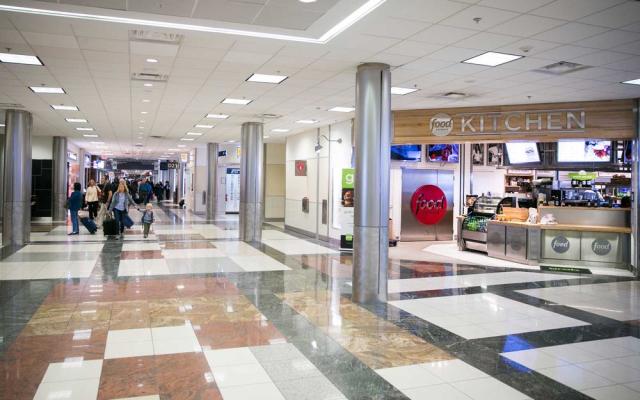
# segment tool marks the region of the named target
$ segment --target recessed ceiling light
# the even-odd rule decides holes
[[[391,94],[394,95],[404,95],[415,92],[419,89],[415,88],[411,88],[395,87],[391,87]]]
[[[270,131],[280,133],[285,133],[290,131],[289,129],[275,128],[277,129],[273,129]]]
[[[637,78],[639,79],[630,80],[622,82],[623,83],[625,84],[640,85],[640,78]]]
[[[278,84],[282,82],[288,78],[287,76],[281,75],[256,74],[254,73],[245,81],[254,82],[265,83]]]
[[[151,101],[148,99],[143,99],[142,102],[144,103],[148,103]]]
[[[266,139],[270,137],[271,136],[265,135],[264,134],[263,138]]]
[[[225,119],[229,118],[229,115],[225,114],[208,114],[207,113],[206,118],[215,119]]]
[[[93,144],[100,145],[104,144],[104,142],[100,141],[93,141],[89,143]]]
[[[338,106],[330,109],[327,111],[339,112],[346,113],[351,112],[355,110],[355,108],[351,107],[342,107]]]
[[[182,138],[179,140],[184,141],[192,141],[196,139],[192,138]]]
[[[149,26],[172,29],[212,33],[290,41],[323,44],[328,42],[383,4],[387,0],[368,0],[333,26],[318,38],[257,31],[253,31],[211,26],[197,25],[173,22],[116,16],[111,16],[103,14],[93,14],[19,6],[0,4],[0,10],[5,11],[79,19],[117,23]]]
[[[82,131],[94,131],[94,128],[88,127],[78,127],[74,129],[77,129],[75,130]]]
[[[37,65],[42,66],[43,64],[40,59],[36,56],[28,55],[24,55],[9,53],[0,53],[0,62],[5,63],[23,64],[30,65]]]
[[[317,1],[318,0],[299,0],[299,2],[304,3],[313,3]]]
[[[65,92],[63,88],[59,87],[55,87],[35,86],[31,86],[28,88],[34,92],[34,93],[43,94],[65,94]]]
[[[89,138],[96,138],[100,136],[96,134],[95,134],[85,134],[82,136]]]
[[[139,126],[139,129],[145,129],[145,127],[143,126]]]
[[[494,52],[487,52],[467,60],[461,62],[466,63],[478,65],[491,66],[491,67],[501,65],[518,59],[523,58],[523,56]]]
[[[76,106],[55,105],[51,105],[51,106],[54,110],[69,111],[78,111],[78,107]]]
[[[146,111],[141,111],[141,114],[148,114],[148,112]]]
[[[157,59],[151,58],[147,58],[146,61],[148,63],[157,63],[158,61]]]
[[[144,83],[143,86],[146,87],[151,87],[154,85],[151,83]]]
[[[169,151],[179,151],[179,149],[169,148],[171,149],[166,149]],[[183,145],[178,145],[181,146],[185,146]]]
[[[252,100],[248,99],[240,99],[230,98],[226,98],[221,102],[224,104],[242,105],[246,105],[252,102]]]
[[[177,146],[177,147],[182,148],[186,147],[186,145],[180,144],[178,145]]]
[[[203,135],[202,133],[194,132],[187,132],[186,135],[195,136],[199,136]]]
[[[194,127],[204,129],[210,129],[214,127],[213,125],[196,124]]]
[[[87,121],[86,119],[78,118],[65,118],[66,121],[70,123],[87,123]]]
[[[228,140],[225,142],[230,143],[234,143],[237,141],[233,140]]]
[[[300,120],[296,121],[296,123],[305,124],[313,124],[319,121],[311,119],[302,119],[304,120]]]
[[[5,124],[4,123],[0,123],[0,127],[5,127]]]

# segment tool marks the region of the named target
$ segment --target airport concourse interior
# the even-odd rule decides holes
[[[0,0],[0,400],[639,400],[640,393],[640,0]]]

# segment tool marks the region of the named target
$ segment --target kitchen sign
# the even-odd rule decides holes
[[[532,104],[508,106],[456,108],[432,110],[404,110],[394,111],[394,143],[424,143],[428,144],[482,141],[502,141],[514,139],[545,140],[551,141],[566,138],[594,138],[633,139],[633,102],[629,100],[540,104]]]

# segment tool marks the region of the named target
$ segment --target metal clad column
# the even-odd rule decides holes
[[[3,208],[2,245],[26,245],[30,239],[31,201],[31,182],[32,178],[31,139],[32,117],[31,113],[21,110],[7,110],[5,114],[5,144],[4,148],[5,154],[4,161]]]
[[[391,135],[390,67],[386,64],[368,63],[358,66],[356,78],[355,157],[355,178],[353,300],[360,303],[370,303],[387,300],[388,235],[390,158],[389,150]]]
[[[84,149],[79,149],[77,157],[78,157],[79,170],[78,175],[78,182],[80,182],[82,186],[82,189],[85,190],[88,185],[88,180],[90,180],[86,177],[86,173],[84,159],[86,154],[86,150]]]
[[[208,220],[214,220],[216,212],[217,190],[217,180],[218,158],[218,143],[207,143],[207,166],[208,170],[207,185],[207,202],[206,207]]]
[[[5,142],[4,127],[0,127],[1,130],[0,135],[0,221],[2,221],[3,212],[4,204],[4,195],[3,197],[4,189],[3,183],[4,181],[4,150]]]
[[[632,232],[631,239],[633,242],[632,246],[631,263],[635,270],[636,277],[640,277],[640,238],[639,234],[640,222],[640,100],[636,100],[634,106],[634,121],[635,137],[632,146],[633,155],[632,168],[632,187],[633,197],[632,218]]]
[[[240,240],[248,242],[261,241],[261,235],[264,212],[263,208],[264,200],[264,157],[263,134],[263,124],[255,122],[247,122],[242,125],[241,136],[241,157],[240,180],[240,198],[239,221]]]
[[[57,137],[53,137],[53,221],[61,222],[66,220],[67,213],[66,206],[68,186],[67,148],[67,141],[66,137]]]

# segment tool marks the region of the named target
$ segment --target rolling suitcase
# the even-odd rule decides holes
[[[83,225],[91,234],[95,234],[97,230],[97,226],[94,221],[86,217],[82,217],[81,219],[80,217],[80,221]]]
[[[125,214],[123,218],[123,223],[127,229],[130,229],[134,224],[133,220],[127,215],[129,214]]]
[[[111,218],[110,218],[103,220],[103,232],[105,236],[113,236],[118,235],[118,225],[115,219]]]

